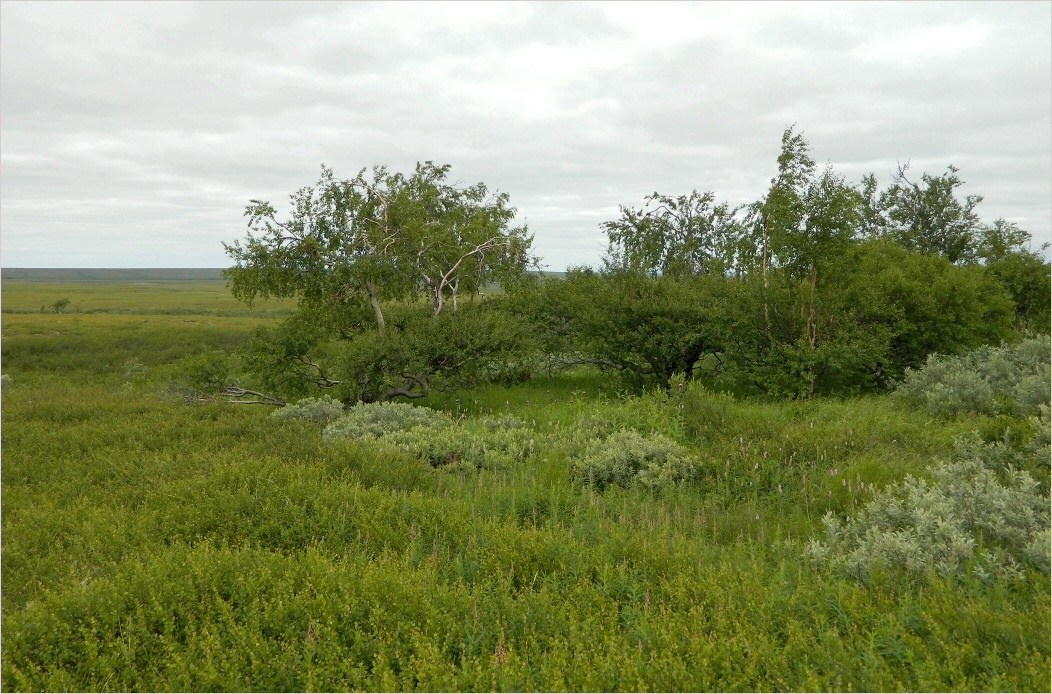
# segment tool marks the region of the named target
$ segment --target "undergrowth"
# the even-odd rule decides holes
[[[1050,662],[1050,578],[1037,550],[1047,545],[1048,509],[1034,504],[1034,489],[1047,496],[1047,408],[1034,414],[969,412],[936,416],[890,396],[771,403],[720,395],[698,385],[625,397],[601,373],[585,369],[508,388],[494,386],[432,396],[412,405],[357,406],[339,414],[331,403],[299,403],[301,416],[274,417],[268,408],[183,400],[167,386],[172,364],[201,348],[200,337],[217,350],[235,344],[251,330],[249,322],[207,326],[169,322],[131,323],[126,316],[4,315],[3,456],[2,686],[8,690],[252,690],[603,691],[832,690],[1047,691]],[[946,508],[972,523],[945,529],[975,542],[948,572],[895,569],[891,551],[871,544],[886,565],[861,575],[829,557],[850,557],[882,522],[895,498],[912,514]],[[617,471],[628,483],[589,484],[585,464]],[[669,466],[669,480],[656,486],[635,480],[650,463]],[[815,564],[804,557],[811,538],[828,546],[826,560]],[[833,545],[822,518],[837,517],[844,543]]]

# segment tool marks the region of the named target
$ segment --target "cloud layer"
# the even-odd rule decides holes
[[[812,154],[855,182],[871,170],[884,185],[900,161],[936,175],[955,164],[971,193],[981,193],[983,218],[1005,217],[1033,233],[1037,242],[1052,241],[1052,7],[1046,3],[728,3],[37,3],[3,3],[0,42],[0,260],[5,267],[218,267],[228,265],[221,244],[244,236],[243,208],[250,198],[269,199],[280,207],[292,191],[315,180],[322,162],[344,177],[375,163],[406,171],[423,159],[452,164],[455,178],[507,192],[535,236],[535,249],[551,269],[598,262],[606,243],[598,224],[616,217],[619,205],[640,205],[648,193],[682,194],[698,188],[736,205],[760,198],[773,174],[782,129],[794,122],[812,144]]]

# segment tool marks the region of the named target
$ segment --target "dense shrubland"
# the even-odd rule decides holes
[[[108,341],[121,316],[88,316],[73,329],[70,315],[22,315],[4,323],[4,366],[13,375],[3,392],[3,683],[10,690],[320,689],[404,690],[729,690],[1044,690],[1049,673],[1049,586],[1033,492],[1014,471],[1048,461],[1047,408],[1040,427],[1021,414],[929,414],[925,406],[887,396],[774,402],[734,396],[677,378],[665,389],[627,397],[599,370],[582,368],[512,387],[487,385],[404,403],[354,405],[319,398],[276,410],[185,400],[170,385],[179,372],[166,350],[178,334],[205,334],[192,322],[138,323],[135,334],[144,373],[126,388],[125,355]],[[921,534],[926,516],[947,511],[942,537],[973,547],[942,572],[951,555],[923,534],[928,563],[896,564],[895,543],[873,544],[880,566],[852,563],[875,529],[891,531],[872,504],[893,500]],[[600,485],[579,474],[583,462],[611,472],[629,469],[655,452],[691,464],[689,479]],[[52,369],[73,348],[94,352],[111,365],[105,372],[83,361]],[[345,416],[358,416],[352,437],[323,433]],[[948,477],[939,471],[978,455],[983,463]],[[834,543],[821,519],[839,518],[842,540]],[[218,346],[251,328],[231,324]],[[961,514],[959,504],[971,498],[983,514]],[[812,540],[828,548],[820,558],[807,550]]]

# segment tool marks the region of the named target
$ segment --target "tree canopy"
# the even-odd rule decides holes
[[[618,218],[604,223],[608,251],[600,269],[576,269],[560,280],[530,278],[526,270],[536,265],[527,228],[514,225],[516,213],[506,193],[491,193],[485,184],[451,184],[449,166],[425,162],[406,175],[378,166],[341,181],[324,165],[317,183],[294,192],[285,216],[267,201],[252,200],[247,207],[248,237],[224,247],[235,265],[225,272],[235,296],[249,302],[258,297],[296,297],[300,310],[277,329],[259,332],[244,358],[263,386],[285,394],[322,387],[346,402],[423,396],[435,389],[489,379],[498,382],[585,363],[615,373],[632,389],[701,377],[739,391],[806,397],[887,388],[933,353],[952,353],[1050,328],[1050,265],[1030,248],[1030,234],[1005,218],[983,225],[976,211],[982,196],[964,195],[957,168],[914,178],[903,164],[883,191],[872,173],[853,185],[830,165],[818,166],[805,136],[790,126],[783,133],[769,188],[755,203],[733,207],[710,192],[646,195],[642,208],[622,204]],[[472,301],[491,282],[505,290],[497,300]]]
[[[302,305],[314,308],[336,309],[369,301],[381,332],[385,327],[382,302],[428,296],[436,317],[450,299],[455,310],[459,295],[477,293],[484,284],[519,274],[535,262],[530,253],[532,238],[524,227],[511,227],[516,212],[505,193],[491,194],[483,182],[462,188],[447,182],[450,165],[418,164],[412,175],[388,172],[385,167],[375,167],[368,178],[363,168],[354,179],[335,180],[332,170],[323,166],[318,182],[291,195],[291,215],[282,221],[270,202],[254,200],[246,207],[249,232],[247,240],[223,246],[236,265],[225,272],[234,295],[248,302],[257,297],[298,297]]]

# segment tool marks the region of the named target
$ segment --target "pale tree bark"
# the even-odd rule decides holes
[[[378,325],[379,333],[384,336],[386,330],[386,326],[383,314],[378,298],[378,292],[376,286],[370,282],[366,282],[366,287],[370,302]]]

